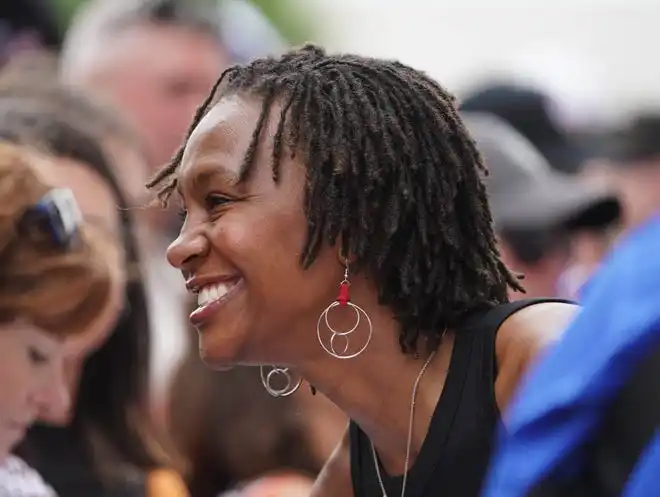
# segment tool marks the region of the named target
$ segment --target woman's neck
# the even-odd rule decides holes
[[[429,355],[421,353],[419,359],[402,352],[398,340],[398,324],[393,318],[372,316],[373,334],[372,339],[365,351],[356,358],[343,360],[334,358],[323,353],[296,369],[309,383],[322,392],[360,426],[373,443],[386,470],[391,474],[404,473],[408,439],[413,387]],[[451,356],[453,335],[448,335],[424,372],[417,389],[410,452],[410,467],[414,461],[424,441],[434,410],[442,391]]]

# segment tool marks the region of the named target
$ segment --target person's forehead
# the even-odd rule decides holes
[[[250,138],[259,115],[259,109],[252,103],[234,94],[223,98],[213,106],[195,127],[186,145],[182,165],[201,154],[212,149],[221,149],[231,151],[240,146],[247,147],[247,138]]]
[[[209,169],[215,164],[220,168],[224,169],[227,174],[238,175],[243,165],[243,159],[251,143],[262,110],[260,101],[249,97],[230,94],[220,99],[200,121],[193,131],[185,147],[179,171],[179,178],[186,177],[192,172],[194,176]],[[260,135],[260,141],[268,147],[272,141],[273,130],[268,128],[270,123],[265,123],[266,128]],[[270,113],[279,116],[279,112],[273,108]]]
[[[210,133],[219,133],[228,134],[232,137],[236,132],[235,126],[242,123],[246,124],[255,120],[257,111],[252,103],[237,95],[228,95],[216,102],[195,128],[190,139],[191,142],[201,136],[207,135]]]
[[[147,22],[143,22],[120,28],[112,38],[112,43],[106,43],[102,49],[108,52],[110,61],[114,60],[115,64],[132,62],[139,64],[138,69],[146,69],[159,67],[168,68],[175,66],[193,68],[213,65],[214,75],[227,56],[221,45],[211,36],[203,32],[196,32],[191,28],[184,26]]]

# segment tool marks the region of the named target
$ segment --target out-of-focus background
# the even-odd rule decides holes
[[[199,361],[195,335],[184,318],[190,305],[181,276],[165,265],[164,250],[179,226],[174,213],[145,207],[149,200],[142,185],[176,151],[196,110],[224,68],[313,40],[331,50],[396,59],[429,73],[457,96],[463,112],[493,115],[515,127],[536,154],[532,157],[513,145],[499,161],[490,161],[486,143],[483,152],[493,175],[512,174],[492,185],[494,218],[503,256],[513,269],[525,273],[529,295],[579,297],[580,290],[618,235],[657,208],[660,188],[657,159],[660,154],[660,66],[655,59],[660,40],[660,3],[649,0],[558,0],[551,2],[512,0],[87,0],[4,0],[0,8],[0,136],[47,145],[66,162],[62,180],[76,190],[85,215],[106,221],[125,263],[116,281],[121,297],[92,342],[83,344],[69,368],[75,401],[71,416],[47,422],[30,433],[25,445],[42,456],[29,460],[62,497],[106,494],[98,482],[111,474],[127,489],[141,480],[125,470],[138,468],[149,478],[154,467],[175,467],[193,497],[215,497],[226,491],[248,496],[308,495],[310,484],[344,431],[347,419],[326,399],[304,389],[287,399],[273,399],[263,390],[258,370],[243,369],[221,374],[210,373]],[[504,197],[507,209],[530,214],[529,198],[517,198],[498,188],[518,180],[539,191],[571,192],[564,201],[553,195],[546,207],[535,201],[535,218],[499,216],[497,197]],[[613,127],[625,130],[617,135],[624,153],[603,153],[603,144]],[[65,143],[33,124],[42,122],[77,134]],[[163,451],[178,455],[167,458],[146,455],[160,438]],[[111,208],[104,210],[99,201],[107,193]],[[651,168],[628,167],[628,162],[651,164]],[[127,207],[119,217],[115,205]]]
[[[656,27],[660,11],[660,4],[649,0],[565,0],[535,5],[517,0],[464,0],[459,2],[419,0],[245,0],[260,11],[288,43],[298,44],[307,41],[318,41],[332,49],[399,59],[424,70],[458,93],[481,79],[497,75],[512,76],[548,87],[567,100],[566,114],[577,119],[613,118],[640,105],[658,104],[658,83],[660,68],[653,62],[660,35]],[[83,0],[52,0],[54,15],[60,28],[64,29]],[[249,39],[250,14],[245,14],[246,32],[236,36]]]
[[[424,69],[456,93],[472,87],[482,79],[497,76],[509,76],[546,86],[568,100],[568,108],[578,116],[611,118],[640,105],[650,105],[658,102],[657,85],[660,69],[650,62],[660,34],[654,28],[660,13],[660,4],[646,0],[581,0],[534,4],[517,0],[464,0],[459,2],[419,0],[398,1],[358,0],[315,0],[298,3],[311,5],[326,23],[322,39],[335,49],[355,51],[377,56],[399,58],[416,67]]]

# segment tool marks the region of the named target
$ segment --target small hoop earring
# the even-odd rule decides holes
[[[270,371],[265,372],[264,366],[260,366],[261,381],[266,391],[273,397],[286,397],[293,394],[300,386],[302,382],[302,378],[295,382],[288,368],[284,368],[272,365]],[[280,387],[275,386],[275,382],[279,379],[284,385]]]
[[[350,285],[349,276],[349,266],[347,261],[346,263],[344,278],[340,284],[339,293],[337,299],[328,306],[321,314],[317,322],[317,334],[318,340],[322,348],[331,356],[338,359],[350,359],[355,358],[365,351],[371,340],[373,332],[373,327],[370,319],[366,312],[360,307],[350,301],[349,290]],[[344,331],[339,331],[333,328],[329,321],[329,315],[330,311],[338,307],[349,307],[355,312],[356,318],[355,324],[348,330]],[[368,326],[368,336],[363,346],[353,353],[350,353],[350,340],[349,335],[358,329],[363,316]],[[331,334],[327,340],[323,340],[322,323]],[[343,344],[336,344],[339,339]]]

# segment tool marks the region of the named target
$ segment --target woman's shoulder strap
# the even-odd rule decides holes
[[[498,305],[469,319],[463,329],[476,331],[491,330],[495,333],[510,316],[523,309],[533,305],[545,303],[561,303],[574,305],[576,303],[569,300],[554,298],[535,298],[531,299],[526,299],[518,300]]]

